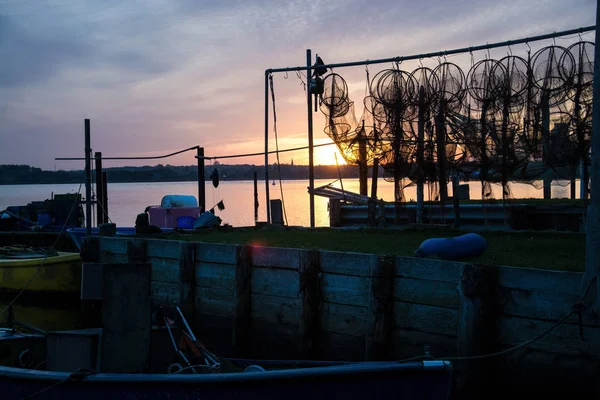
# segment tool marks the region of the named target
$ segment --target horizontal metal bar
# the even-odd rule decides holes
[[[370,60],[351,62],[327,64],[318,66],[320,68],[333,68],[357,66],[414,60],[437,57],[441,57],[454,54],[464,53],[514,45],[555,38],[557,37],[583,33],[595,30],[595,25],[574,29],[551,33],[520,39],[462,48],[414,55],[406,56],[398,56],[389,58]],[[265,71],[266,74],[279,72],[310,71],[315,67],[301,66],[296,67],[278,68],[272,68]]]

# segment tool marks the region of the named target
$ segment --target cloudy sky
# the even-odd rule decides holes
[[[329,63],[385,58],[479,45],[595,24],[595,0],[313,0],[309,1],[261,0],[0,0],[0,164],[28,164],[47,169],[82,169],[83,162],[54,161],[54,157],[81,157],[84,149],[83,120],[91,118],[93,151],[101,151],[106,156],[142,156],[159,155],[202,144],[209,156],[263,151],[264,145],[264,69],[305,64],[308,47]],[[306,108],[303,84],[295,73],[274,75],[279,148],[306,146]],[[348,82],[351,98],[359,105],[366,86],[365,67],[336,69]],[[105,165],[192,164],[196,161],[190,153],[160,161],[112,161]],[[322,113],[314,114],[315,143],[327,142]],[[327,146],[316,151],[317,163],[331,163],[335,148]],[[282,163],[293,157],[295,164],[307,163],[306,151],[282,156]],[[262,157],[220,161],[261,164]],[[525,56],[528,47],[520,45],[509,50]],[[556,44],[566,45],[578,38],[557,39]],[[451,61],[469,62],[471,56],[461,56]],[[371,77],[379,69],[389,66],[372,66]],[[583,36],[593,41],[594,33]],[[551,41],[530,46],[549,45]],[[507,54],[507,48],[496,51]]]

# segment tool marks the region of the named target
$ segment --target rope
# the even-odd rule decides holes
[[[285,220],[285,224],[288,225],[288,221],[286,211],[282,185],[280,165],[278,141],[276,114],[275,103],[275,96],[274,92],[273,77],[270,73],[269,77],[271,93],[272,97],[273,111],[274,126],[273,128],[275,137],[277,166],[279,179],[280,193],[281,194],[282,206]]]
[[[1,311],[0,310],[0,315],[4,314],[9,308],[11,308],[21,295],[26,291],[29,286],[39,273],[45,264],[48,259],[48,254],[42,261],[42,262],[34,274],[29,280],[26,284],[6,307]],[[52,245],[50,249],[54,250],[64,230],[75,207],[78,202],[78,197],[76,197],[64,223],[56,239]],[[80,184],[77,194],[79,194],[81,190],[82,184]]]
[[[58,381],[51,385],[21,399],[23,400],[27,400],[31,399],[52,389],[60,385],[70,381],[81,381],[88,376],[92,375],[96,373],[96,371],[88,369],[79,369],[72,373],[66,378],[62,380]]]
[[[554,330],[575,313],[580,313],[586,309],[583,302],[589,291],[592,285],[596,283],[596,279],[592,279],[587,286],[583,294],[580,298],[578,302],[573,305],[571,310],[549,327],[534,337],[522,343],[504,350],[486,354],[470,356],[462,356],[444,357],[439,359],[447,361],[460,361],[477,360],[491,358],[507,354],[523,348],[537,341]],[[423,355],[397,361],[398,363],[402,363],[430,358],[434,358],[430,355]]]

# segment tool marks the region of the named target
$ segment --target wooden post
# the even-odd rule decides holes
[[[337,199],[331,198],[329,201],[329,211],[330,223],[330,227],[338,227],[342,225],[341,199]]]
[[[86,235],[91,235],[92,219],[91,214],[92,210],[91,197],[91,156],[92,148],[91,150],[90,125],[90,119],[85,119],[84,122],[85,148],[85,185],[86,193],[85,197],[86,207],[85,215],[86,223]]]
[[[371,193],[371,198],[376,199],[377,197],[378,174],[379,166],[379,160],[380,159],[376,158],[373,161],[372,172]]]
[[[446,169],[446,138],[445,115],[445,108],[443,100],[439,112],[436,119],[436,136],[437,160],[439,176],[438,180],[439,188],[439,194],[440,202],[443,206],[447,200],[448,196],[446,178],[447,180]]]
[[[248,351],[250,337],[249,336],[251,325],[251,281],[252,267],[251,246],[236,246],[236,254],[234,300],[234,310],[232,346],[233,354],[238,357],[243,357]]]
[[[390,353],[389,349],[393,317],[393,295],[395,268],[395,258],[392,256],[385,256],[371,255],[369,268],[370,270],[369,289],[370,294],[368,303],[365,360],[370,361],[383,360],[389,358]]]
[[[109,222],[108,205],[108,201],[107,180],[107,175],[106,171],[103,171],[102,175],[103,193],[103,203],[102,203],[104,208],[105,222]]]
[[[454,173],[452,177],[453,202],[454,219],[453,228],[460,228],[460,207],[459,186],[459,182],[458,173]]]
[[[149,372],[152,317],[151,304],[151,265],[147,263],[131,263],[127,264],[103,264],[103,317],[102,326],[100,371],[114,373],[138,373]]]
[[[385,202],[383,199],[379,199],[381,200],[378,200],[378,226],[383,229],[386,225],[385,208]]]
[[[96,328],[101,326],[102,322],[102,300],[85,300],[81,299],[81,318],[82,328]],[[92,263],[97,263],[101,261],[100,252],[100,237],[88,236],[83,238],[80,253],[81,260],[83,264]]]
[[[358,133],[359,155],[358,165],[359,167],[359,177],[360,195],[368,195],[368,176],[367,153],[367,143],[364,126],[364,121],[363,119],[362,128]]]
[[[367,203],[367,223],[368,227],[375,227],[378,225],[377,220],[377,202],[374,198],[370,198]]]
[[[542,96],[541,105],[542,111],[542,140],[544,152],[544,158],[547,163],[546,157],[548,157],[550,149],[548,148],[550,141],[550,111],[548,94],[546,91]],[[543,178],[543,199],[551,199],[551,184],[552,180],[548,175],[552,172],[548,170],[548,166],[546,165],[547,170],[545,172]]]
[[[187,242],[179,242],[179,265],[180,279],[179,283],[180,301],[181,309],[185,316],[191,320],[193,320],[195,316],[195,290],[196,286],[195,277],[195,247],[193,243]]]
[[[199,206],[202,212],[206,212],[205,180],[205,172],[204,151],[204,147],[197,147],[197,169],[198,191],[198,198]]]
[[[320,331],[320,311],[323,301],[321,289],[319,270],[319,252],[316,250],[300,251],[299,276],[300,312],[300,324],[299,328],[300,340],[300,355],[305,359],[316,359],[317,353],[317,344]]]
[[[258,221],[258,210],[259,206],[258,193],[258,182],[257,173],[255,170],[253,174],[254,186],[254,218],[255,222]]]
[[[495,341],[495,323],[494,294],[497,289],[497,279],[495,270],[480,265],[462,264],[459,287],[460,305],[460,313],[457,340],[458,357],[466,357],[487,354],[494,351],[492,345]],[[485,359],[476,359],[458,363],[459,376],[458,381],[458,389],[461,394],[461,398],[470,399],[476,399],[481,398],[486,387],[487,381],[490,377],[489,370],[485,367],[491,364]]]
[[[97,227],[104,223],[108,221],[105,216],[104,213],[103,201],[104,197],[103,191],[104,187],[103,182],[102,159],[102,152],[96,152],[94,156],[95,160],[95,164],[96,184],[96,205],[97,223]]]
[[[141,239],[132,239],[127,242],[127,252],[126,252],[128,259],[128,263],[145,263],[147,259],[147,244],[145,240]]]

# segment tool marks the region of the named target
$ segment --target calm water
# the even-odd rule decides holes
[[[197,184],[193,182],[168,182],[164,183],[108,183],[109,213],[111,220],[119,226],[133,226],[137,214],[143,212],[147,205],[159,205],[163,196],[169,194],[187,194],[197,196]],[[226,208],[221,211],[215,209],[216,214],[226,223],[236,226],[247,226],[254,225],[253,197],[253,181],[224,181],[216,189],[208,182],[206,186],[206,199],[207,207],[211,207],[223,199]],[[0,211],[11,205],[24,205],[32,201],[40,201],[51,197],[52,193],[59,193],[77,192],[80,188],[79,184],[52,184],[50,185],[0,185]],[[282,182],[284,202],[289,225],[310,226],[309,208],[308,181],[291,180]],[[542,190],[526,184],[511,184],[513,198],[542,198]],[[326,198],[315,196],[315,226],[325,226],[329,224]],[[378,179],[378,197],[389,201],[393,200],[393,183]],[[259,180],[259,221],[266,221],[265,198],[265,183]],[[569,186],[563,181],[552,185],[552,197],[563,198],[569,196]],[[469,182],[471,199],[480,199],[480,184],[476,182]],[[359,193],[358,180],[343,180],[344,189]],[[270,199],[281,199],[278,181],[275,186],[270,185]],[[405,188],[406,199],[416,199],[416,187]],[[501,198],[501,186],[492,185],[494,197]],[[332,180],[315,180],[315,187],[328,184]],[[85,194],[85,188],[82,184],[80,193]],[[340,181],[334,183],[334,187],[340,187]],[[425,199],[429,199],[426,190]]]

